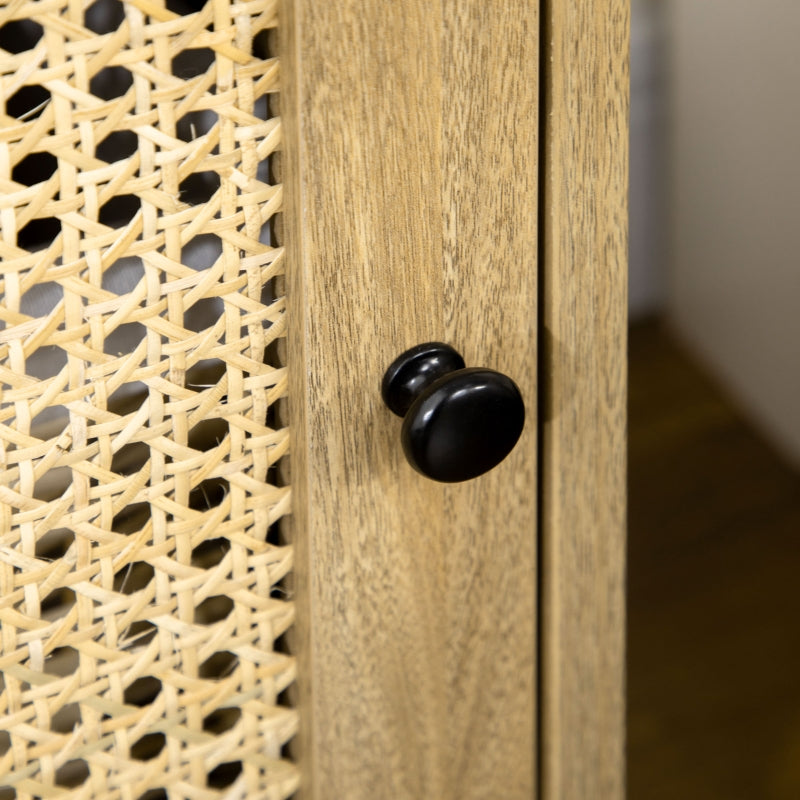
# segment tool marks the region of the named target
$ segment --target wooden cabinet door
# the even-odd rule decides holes
[[[624,300],[621,251],[612,248],[611,278],[583,303],[573,301],[600,265],[571,263],[586,239],[599,242],[612,222],[604,210],[604,180],[580,148],[615,122],[621,144],[626,129],[620,120],[582,118],[622,91],[623,52],[610,67],[604,43],[578,56],[577,70],[605,69],[610,78],[578,78],[603,85],[574,108],[576,86],[540,85],[544,23],[561,23],[545,52],[561,37],[562,54],[605,35],[607,3],[570,3],[568,11],[551,14],[529,0],[405,0],[401,2],[285,0],[281,40],[284,213],[283,242],[287,248],[288,349],[297,620],[292,647],[297,654],[301,728],[296,751],[303,769],[304,796],[315,800],[590,797],[594,766],[609,776],[603,798],[619,796],[620,748],[588,748],[592,766],[569,794],[556,774],[576,769],[574,738],[621,740],[619,640],[608,643],[571,600],[607,598],[615,615],[622,597],[608,586],[622,564],[617,506],[600,532],[592,519],[623,490],[619,471],[601,479],[614,496],[596,497],[593,469],[604,470],[605,451],[564,450],[564,437],[580,437],[583,426],[610,421],[602,433],[586,431],[587,443],[618,432],[619,416],[595,414],[608,395],[603,363],[579,382],[586,399],[578,401],[559,384],[576,379],[574,357],[623,357],[617,314]],[[435,484],[408,467],[399,444],[400,421],[381,403],[380,382],[389,362],[411,345],[434,340],[450,342],[470,364],[500,369],[519,385],[527,406],[526,427],[513,453],[492,472],[462,484]],[[576,675],[582,681],[606,677],[610,700],[581,695],[572,703]],[[550,141],[539,96],[563,113],[561,142]],[[541,473],[540,466],[579,471],[577,488]],[[549,145],[566,160],[567,174],[542,169]],[[551,559],[558,586],[541,581],[539,546]],[[594,331],[589,342],[556,338],[569,332],[570,323]],[[553,336],[543,336],[543,301],[553,301]],[[577,646],[571,625],[590,637],[584,653],[563,651]],[[559,731],[562,720],[580,724],[585,718],[598,730]],[[611,304],[613,315],[597,320],[596,297]],[[545,397],[565,405],[547,422]],[[576,214],[584,228],[571,240],[567,231]],[[538,766],[540,752],[553,771],[550,783]],[[551,643],[540,638],[554,623],[562,627]],[[617,14],[620,47],[625,43],[624,14]],[[577,580],[577,595],[561,588],[560,580]],[[617,761],[597,767],[596,758],[610,752]],[[621,373],[610,376],[617,405]],[[543,259],[552,258],[559,277],[544,270]],[[610,713],[582,712],[610,701]],[[597,550],[598,536],[611,531],[612,540]],[[562,176],[577,179],[576,187],[561,187]],[[549,616],[541,628],[540,595]],[[546,724],[561,738],[546,742]],[[551,717],[540,719],[540,696]],[[577,571],[564,561],[578,555]],[[575,501],[579,514],[561,509]],[[618,180],[616,154],[609,165]],[[597,209],[580,205],[591,196]]]

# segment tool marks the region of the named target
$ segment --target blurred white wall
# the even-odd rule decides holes
[[[630,197],[629,308],[632,319],[661,311],[666,302],[665,247],[667,241],[665,221],[665,182],[664,153],[665,149],[664,24],[663,4],[657,0],[633,0],[631,28],[631,128],[630,151]]]
[[[667,5],[669,26],[670,142],[670,212],[669,315],[674,328],[728,387],[784,453],[800,465],[800,2],[796,0],[671,0]]]

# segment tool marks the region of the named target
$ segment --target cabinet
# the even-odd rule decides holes
[[[626,238],[627,8],[625,0],[329,0],[97,0],[0,3],[1,178],[5,187],[0,235],[0,797],[147,800],[290,797],[298,785],[304,800],[575,800],[622,797]],[[527,406],[527,424],[512,454],[492,472],[460,484],[437,484],[412,471],[401,454],[398,419],[381,403],[380,379],[397,354],[435,339],[451,343],[471,365],[498,369],[518,383]],[[267,97],[278,94],[278,117],[267,114]],[[267,231],[279,212],[278,247]],[[272,53],[262,43],[277,26]]]
[[[284,128],[283,181],[287,198],[284,227],[288,256],[290,403],[294,531],[301,730],[297,745],[308,798],[610,798],[622,796],[623,696],[627,75],[627,7],[624,2],[556,3],[411,2],[384,4],[354,0],[326,5],[297,0],[283,4],[281,116]],[[465,484],[438,485],[413,472],[401,456],[398,420],[381,404],[379,386],[385,368],[405,348],[429,340],[450,341],[470,363],[501,369],[520,385],[528,407],[526,430],[512,455],[492,472]]]

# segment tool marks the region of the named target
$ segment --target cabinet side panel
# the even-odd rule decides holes
[[[624,793],[624,606],[627,246],[628,45],[629,11],[627,0],[550,0],[544,6],[544,85],[542,219],[543,342],[542,477],[542,569],[541,736],[543,800],[576,800],[589,797],[622,798]]]

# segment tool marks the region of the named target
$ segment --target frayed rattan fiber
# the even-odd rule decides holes
[[[278,64],[261,48],[267,29],[277,26],[275,0],[216,0],[180,7],[182,0],[0,0],[0,181],[0,476],[0,800],[44,798],[210,800],[217,797],[275,800],[289,797],[297,789],[297,767],[282,755],[297,726],[296,710],[283,704],[284,690],[294,681],[295,663],[279,644],[295,613],[284,583],[293,559],[281,529],[291,498],[278,463],[288,450],[288,433],[278,410],[287,386],[280,339],[284,335],[283,250],[270,244],[269,222],[281,208],[281,188],[268,182],[267,160],[280,143],[280,120],[268,114],[268,96],[278,90]]]

